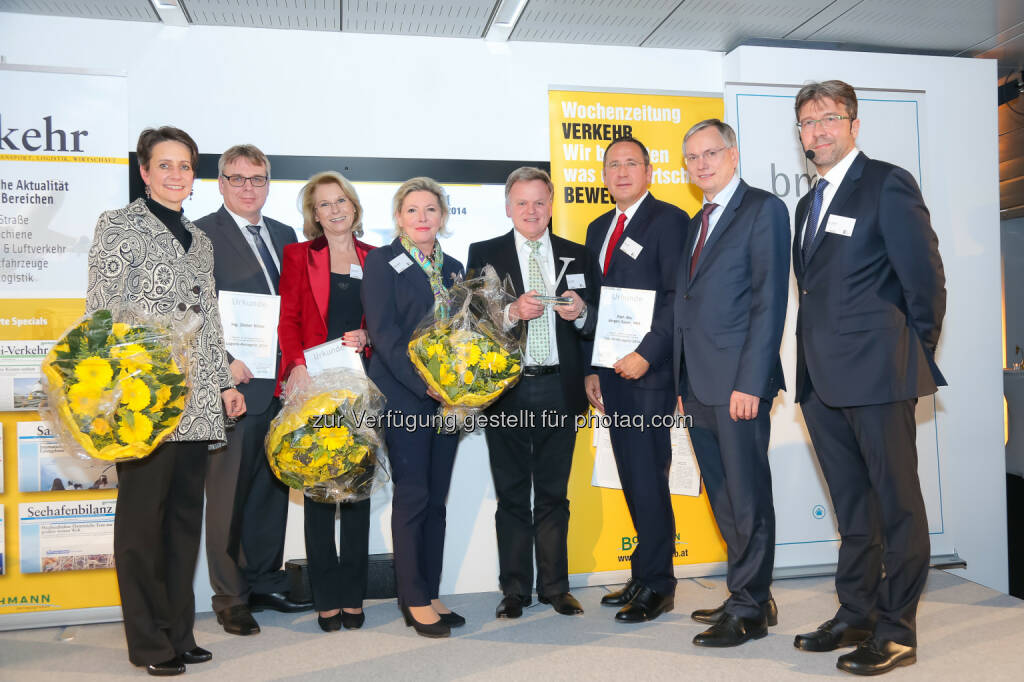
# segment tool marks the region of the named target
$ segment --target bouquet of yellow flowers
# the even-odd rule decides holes
[[[174,330],[153,318],[140,318],[127,312],[114,312],[104,309],[85,316],[67,331],[50,350],[42,363],[43,383],[48,405],[42,410],[71,451],[82,451],[92,457],[108,461],[132,460],[147,456],[179,425],[190,390],[186,374],[187,362],[185,351],[187,341],[179,330]]]
[[[350,502],[368,498],[378,483],[388,480],[387,470],[376,453],[382,442],[378,427],[379,416],[384,404],[383,395],[369,379],[350,370],[331,370],[313,377],[308,385],[289,398],[279,414],[272,420],[266,440],[266,450],[271,469],[280,480],[290,487],[304,490],[306,495],[317,501],[330,502]]]
[[[442,399],[441,415],[453,414],[463,424],[466,417],[487,407],[518,381],[522,362],[522,325],[517,325],[508,330],[504,329],[504,307],[514,300],[499,280],[492,267],[486,265],[480,276],[455,284],[450,291],[452,316],[438,320],[433,313],[417,328],[408,347],[409,357],[422,378]]]

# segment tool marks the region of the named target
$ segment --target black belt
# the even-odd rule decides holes
[[[558,374],[560,370],[558,365],[536,365],[532,366],[524,366],[522,369],[522,375],[528,377]]]

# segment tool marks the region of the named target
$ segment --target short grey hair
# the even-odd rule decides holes
[[[734,130],[730,125],[716,118],[712,118],[698,122],[689,129],[684,136],[682,145],[685,154],[686,142],[694,135],[700,131],[709,128],[715,128],[720,133],[727,148],[734,148],[737,144],[737,138]]]
[[[857,119],[858,111],[858,101],[854,88],[842,80],[829,80],[822,82],[812,82],[804,85],[798,93],[795,100],[795,114],[798,121],[801,108],[810,101],[819,101],[823,99],[830,99],[845,106],[851,121]]]
[[[542,181],[547,187],[552,196],[554,195],[554,186],[549,174],[542,169],[535,167],[525,166],[516,169],[509,175],[505,184],[505,198],[508,200],[511,189],[518,182]]]
[[[434,194],[438,201],[442,215],[442,221],[439,235],[448,236],[447,225],[449,214],[449,208],[445,191],[439,183],[431,178],[422,176],[410,179],[403,183],[396,192],[393,199],[393,218],[395,218],[395,228],[392,237],[396,237],[402,234],[397,222],[397,217],[407,196],[413,192],[426,191]]]
[[[224,152],[220,157],[218,161],[218,170],[219,174],[223,175],[225,166],[241,158],[245,158],[254,165],[264,165],[269,180],[271,173],[271,165],[267,156],[257,146],[250,144],[239,144],[231,147]]]

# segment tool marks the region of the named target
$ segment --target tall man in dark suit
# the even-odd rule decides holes
[[[683,153],[691,181],[704,191],[703,211],[690,222],[685,257],[678,271],[675,302],[675,330],[673,352],[680,410],[693,420],[689,432],[715,518],[727,546],[729,599],[718,608],[694,611],[693,619],[712,625],[693,639],[695,645],[717,647],[732,646],[767,635],[767,624],[775,624],[776,614],[770,590],[775,544],[775,520],[768,452],[771,407],[777,393],[785,387],[779,352],[787,307],[789,279],[789,214],[783,202],[773,194],[749,186],[736,175],[739,158],[734,130],[716,118],[696,123],[684,136]]]
[[[610,436],[619,477],[639,542],[631,555],[632,577],[625,587],[602,597],[602,604],[622,606],[614,618],[621,622],[644,622],[674,608],[675,578],[673,568],[675,527],[668,482],[671,454],[671,419],[656,427],[651,417],[669,418],[675,410],[676,385],[672,359],[673,328],[672,321],[677,269],[681,257],[689,216],[676,206],[657,200],[647,191],[653,176],[648,151],[639,140],[619,137],[608,145],[603,161],[602,178],[617,206],[588,225],[586,247],[599,258],[605,286],[655,291],[653,324],[636,349],[615,362],[612,368],[594,366],[585,381],[588,399],[599,411],[618,416],[619,422],[643,420],[644,429],[611,425]]]
[[[583,341],[592,334],[597,317],[586,312],[596,306],[600,274],[595,256],[581,245],[551,234],[548,228],[551,217],[554,186],[546,171],[524,166],[509,175],[505,188],[507,213],[515,229],[502,236],[469,246],[469,269],[478,271],[489,263],[503,281],[508,275],[520,297],[505,310],[509,326],[520,320],[527,326],[522,378],[487,412],[500,420],[498,426],[488,426],[485,432],[497,497],[496,526],[500,573],[499,582],[504,596],[495,612],[498,618],[517,618],[531,601],[534,555],[537,563],[537,592],[540,603],[549,603],[562,615],[582,614],[582,607],[569,592],[567,549],[569,510],[567,490],[575,441],[575,417],[586,411],[588,405],[583,383],[584,369],[589,363]],[[546,306],[534,296],[554,294],[555,289],[572,302]],[[526,413],[536,416],[534,424],[513,424],[508,418]]]
[[[212,606],[226,632],[246,636],[260,631],[250,611],[266,608],[292,612],[312,607],[310,603],[295,603],[289,599],[287,574],[281,571],[289,490],[270,471],[263,444],[271,420],[281,408],[274,395],[275,379],[255,378],[243,359],[228,354],[232,376],[252,409],[228,431],[226,448],[208,457],[206,519],[206,551],[213,592]],[[283,245],[297,241],[292,228],[260,215],[269,191],[270,163],[262,151],[251,145],[237,145],[227,150],[219,159],[219,188],[225,202],[220,210],[195,221],[212,240],[214,251],[214,273],[218,290],[260,294],[277,294]]]
[[[796,636],[795,646],[809,651],[826,651],[859,643],[857,650],[839,657],[838,668],[857,674],[878,674],[916,661],[916,609],[926,581],[930,552],[926,512],[917,472],[915,407],[918,397],[933,394],[945,381],[933,360],[946,305],[945,279],[936,236],[918,186],[911,175],[897,166],[868,158],[854,146],[859,127],[856,95],[852,87],[840,81],[807,84],[797,95],[795,107],[802,145],[817,168],[817,182],[796,210],[793,258],[800,299],[797,327],[797,395],[819,463],[829,487],[841,537],[836,580],[840,609],[814,632]]]

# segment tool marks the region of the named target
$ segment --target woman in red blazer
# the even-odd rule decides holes
[[[289,397],[310,381],[303,350],[339,338],[356,352],[367,354],[370,341],[367,335],[360,296],[363,262],[372,247],[355,238],[362,235],[362,208],[353,185],[339,173],[329,171],[314,175],[303,188],[301,195],[305,235],[310,241],[287,245],[284,250],[280,282],[281,306],[278,333],[282,356],[277,395]],[[316,502],[306,497],[304,501],[305,540],[314,605],[318,612],[318,623],[324,631],[359,628],[365,620],[361,605],[366,591],[370,500],[340,505]],[[340,541],[336,546],[333,535],[336,509],[340,506]]]

